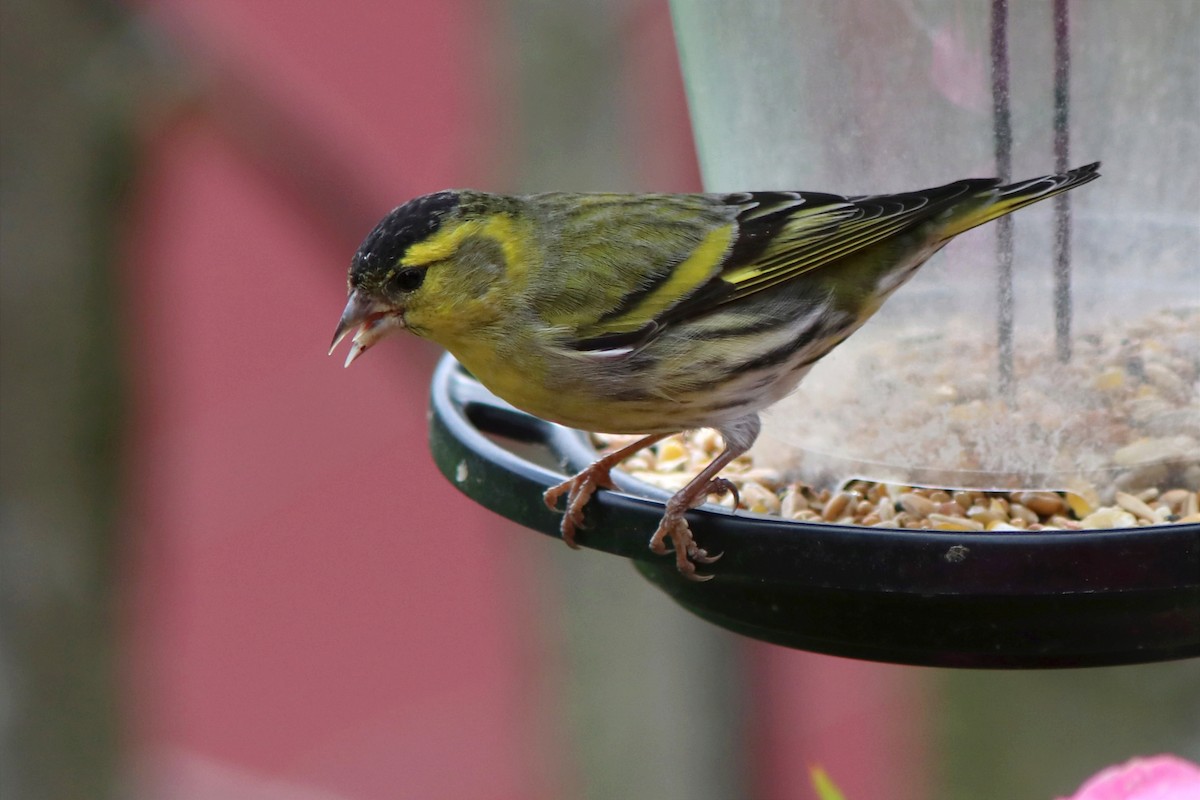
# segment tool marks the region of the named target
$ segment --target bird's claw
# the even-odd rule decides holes
[[[674,553],[677,569],[685,578],[695,581],[706,581],[712,579],[714,575],[701,575],[696,573],[696,564],[711,564],[721,558],[723,553],[711,555],[697,545],[682,512],[671,508],[669,503],[668,509],[649,544],[651,551],[659,555]],[[666,546],[669,539],[671,546]]]
[[[721,497],[728,493],[732,494],[733,500],[733,507],[735,510],[741,505],[740,494],[736,486],[731,480],[722,477],[718,477],[711,480],[707,485],[703,494],[699,496],[698,501],[694,507],[701,505],[706,501],[708,496],[713,495]]]
[[[560,526],[560,531],[563,541],[574,550],[580,548],[575,539],[576,530],[585,528],[583,510],[598,487],[614,488],[608,467],[594,464],[567,480],[546,490],[543,499],[547,507],[552,511],[558,512],[558,500],[563,494],[567,494],[567,503]]]
[[[740,495],[735,484],[726,478],[716,477],[704,485],[704,490],[693,497],[682,502],[676,501],[668,503],[667,510],[649,545],[652,551],[660,555],[674,553],[678,571],[687,579],[695,581],[709,581],[715,576],[697,574],[696,564],[711,564],[720,559],[724,553],[711,555],[697,544],[683,515],[685,510],[703,505],[709,495],[721,496],[732,492],[735,510],[740,504]]]

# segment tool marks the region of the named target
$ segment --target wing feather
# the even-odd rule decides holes
[[[994,185],[992,181],[962,181],[944,187],[895,195],[831,198],[820,194],[821,205],[795,208],[772,237],[770,244],[752,259],[738,263],[732,259],[725,265],[720,277],[735,287],[729,301],[765,289],[838,261],[934,219],[970,192]],[[758,224],[756,219],[748,219],[747,226]]]

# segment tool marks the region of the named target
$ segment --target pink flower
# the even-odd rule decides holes
[[[1135,758],[1123,764],[1107,768],[1086,781],[1073,796],[1059,800],[1198,800],[1200,796],[1200,766],[1173,755],[1160,755],[1147,758]]]

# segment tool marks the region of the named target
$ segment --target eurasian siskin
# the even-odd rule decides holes
[[[612,487],[609,471],[626,456],[680,430],[711,426],[721,433],[726,449],[670,500],[649,547],[660,555],[673,548],[679,572],[698,579],[695,564],[716,560],[695,542],[683,515],[731,485],[717,476],[727,464],[750,447],[760,431],[758,412],[788,394],[814,364],[865,322],[932,254],[961,232],[1098,178],[1098,163],[1062,173],[1003,186],[995,179],[972,179],[903,194],[854,197],[808,192],[746,192],[726,194],[548,194],[503,196],[467,190],[445,191],[417,198],[394,209],[368,234],[349,267],[349,299],[336,329],[333,346],[355,329],[347,365],[384,336],[401,328],[440,343],[497,396],[538,417],[584,430],[645,435],[642,439],[604,457],[544,495],[550,507],[567,494],[561,537],[572,547],[587,501],[598,487]]]

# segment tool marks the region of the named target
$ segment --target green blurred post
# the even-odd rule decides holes
[[[145,60],[124,19],[109,4],[38,0],[7,0],[0,8],[0,181],[0,299],[0,693],[0,798],[79,798],[102,800],[122,794],[116,671],[117,635],[114,602],[121,380],[117,354],[112,243],[121,190],[129,177],[132,103],[147,84]]]

